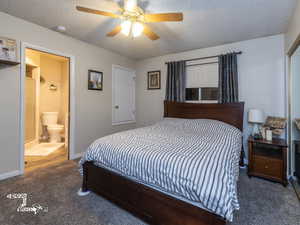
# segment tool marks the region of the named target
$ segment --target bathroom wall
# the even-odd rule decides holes
[[[40,64],[41,76],[45,79],[45,83],[41,83],[40,90],[40,110],[41,116],[43,112],[58,112],[60,111],[61,99],[61,79],[62,69],[61,62],[55,60],[49,57],[41,55],[41,59]],[[54,85],[58,88],[56,90],[52,90],[50,89],[50,85]]]

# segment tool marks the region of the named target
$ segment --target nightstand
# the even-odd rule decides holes
[[[277,182],[282,183],[285,187],[287,184],[287,174],[286,170],[287,160],[287,145],[286,140],[282,139],[273,139],[272,141],[260,140],[254,140],[254,138],[250,136],[248,140],[248,155],[249,159],[248,172],[248,177],[254,176],[263,178]]]

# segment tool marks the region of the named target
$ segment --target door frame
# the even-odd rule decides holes
[[[24,174],[25,162],[24,158],[25,138],[25,95],[25,88],[26,66],[26,48],[48,53],[69,58],[69,150],[69,155],[68,159],[71,160],[76,158],[75,149],[75,105],[76,101],[75,90],[75,56],[54,50],[49,49],[39,46],[24,42],[21,42],[21,54],[20,52],[21,60],[21,67],[20,88],[20,92],[19,97],[20,101],[19,120],[20,126],[19,133],[20,131],[19,137],[20,145],[19,147],[20,151],[20,155],[19,166],[20,174]]]
[[[113,126],[118,125],[127,124],[136,123],[136,95],[135,97],[136,89],[136,71],[132,69],[118,65],[113,64],[112,67],[112,124]],[[126,70],[133,73],[134,75],[133,77],[135,82],[134,89],[134,93],[135,91],[133,98],[134,98],[133,100],[135,104],[134,107],[134,120],[123,122],[115,122],[114,119],[114,113],[115,99],[115,95],[114,93],[115,87],[114,83],[116,78],[115,77],[115,69],[119,69]]]

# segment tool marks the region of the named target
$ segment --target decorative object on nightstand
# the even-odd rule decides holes
[[[296,126],[299,131],[300,129],[300,118],[296,118],[295,121]]]
[[[257,137],[260,137],[259,133],[259,124],[265,123],[264,122],[264,112],[262,110],[256,109],[250,109],[248,115],[248,122],[254,124],[253,127],[252,136],[257,138],[258,139]]]
[[[266,132],[265,136],[265,140],[270,141],[274,140],[273,139],[273,134],[271,129],[268,128],[264,131]]]
[[[286,118],[278,117],[274,117],[268,116],[264,125],[264,127],[266,127],[272,130],[273,135],[279,137],[283,132],[286,126],[286,122],[287,120]]]
[[[287,176],[286,171],[287,167],[287,144],[286,140],[282,139],[276,138],[271,141],[261,140],[255,140],[251,135],[248,140],[248,153],[249,157],[248,174],[249,177],[254,176],[263,178],[277,182],[282,183],[285,187],[287,184]]]

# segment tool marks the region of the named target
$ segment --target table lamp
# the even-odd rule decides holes
[[[259,124],[265,123],[264,122],[264,112],[262,110],[256,109],[250,109],[248,115],[248,122],[253,124],[253,128],[252,135],[254,136],[255,134],[259,134]]]

